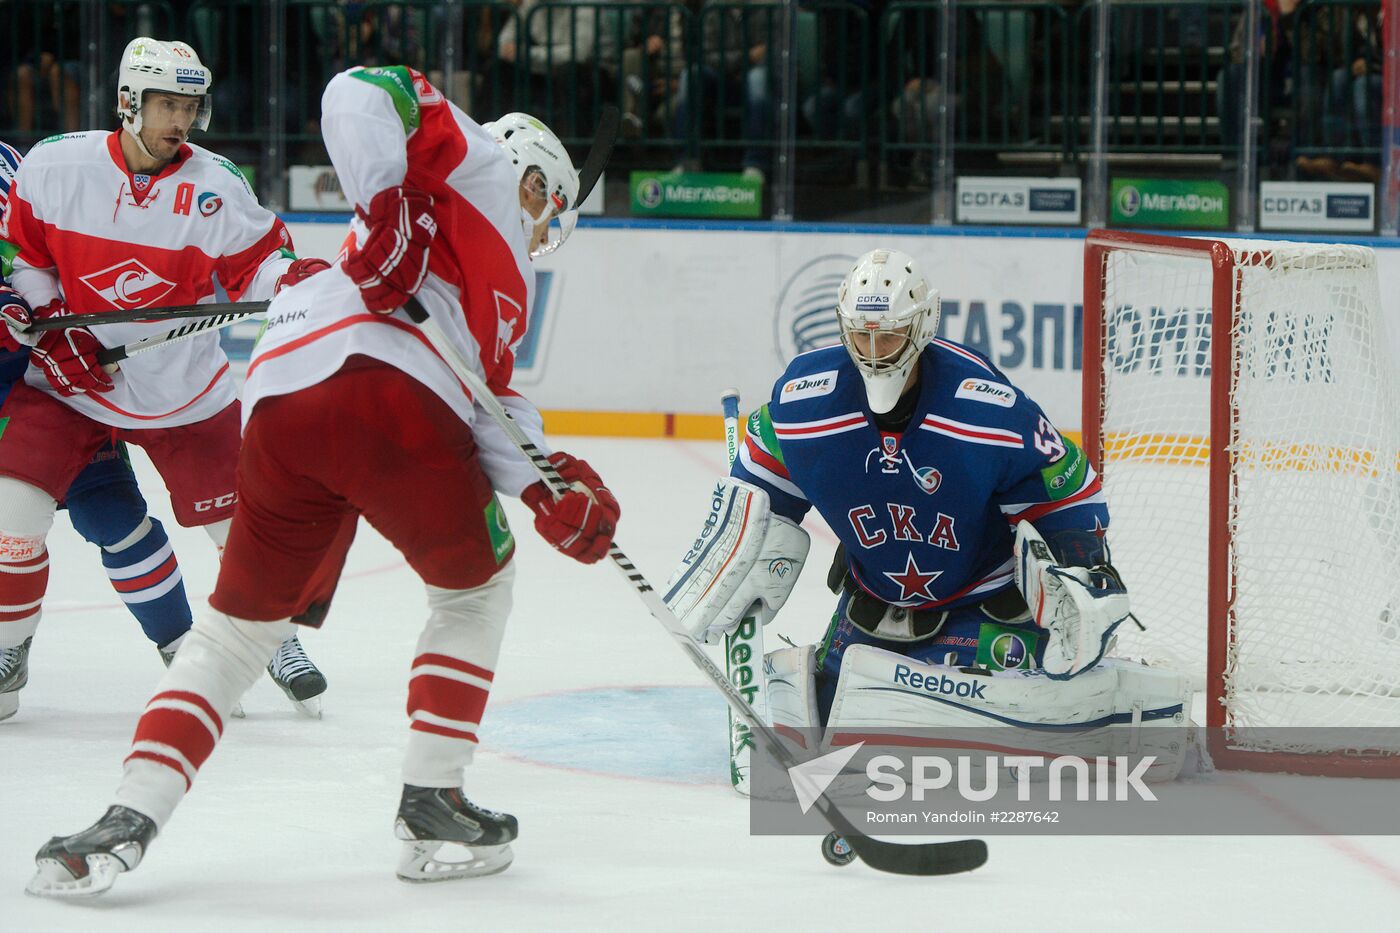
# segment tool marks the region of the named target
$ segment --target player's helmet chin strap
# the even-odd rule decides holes
[[[156,158],[145,145],[139,134],[141,127],[141,120],[138,107],[136,117],[122,117],[122,124],[123,128],[135,142],[143,155],[155,162]]]

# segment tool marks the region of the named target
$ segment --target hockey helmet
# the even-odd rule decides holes
[[[522,220],[528,240],[532,241],[535,227],[547,221],[550,225],[544,243],[530,253],[534,258],[555,251],[567,238],[577,222],[578,175],[566,150],[556,135],[541,121],[525,113],[511,112],[483,126],[511,158],[520,186],[537,197],[531,201],[540,205],[534,210],[522,205]]]
[[[142,146],[139,134],[143,124],[141,110],[146,92],[153,91],[200,98],[193,129],[207,130],[210,121],[212,73],[188,44],[178,41],[165,41],[140,36],[128,43],[120,59],[118,78],[117,111],[123,126]]]
[[[930,287],[915,258],[897,250],[875,249],[861,256],[840,286],[837,310],[841,339],[864,381],[868,403],[873,413],[889,412],[897,403],[907,379],[925,347],[936,335],[941,312],[940,294]]]

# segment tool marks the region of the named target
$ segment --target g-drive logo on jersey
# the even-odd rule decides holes
[[[175,287],[175,283],[165,280],[136,259],[132,258],[97,272],[81,277],[81,281],[114,307],[126,310],[154,306]]]
[[[956,398],[973,400],[1008,408],[1014,407],[1017,395],[1014,390],[1006,386],[986,380],[974,378],[968,378],[961,383],[955,394]]]
[[[780,401],[784,403],[831,394],[836,387],[838,372],[833,370],[818,373],[788,381],[779,393]]]

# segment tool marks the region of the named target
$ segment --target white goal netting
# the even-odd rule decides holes
[[[1210,255],[1175,255],[1132,246],[1110,249],[1104,256],[1101,423],[1102,469],[1112,520],[1109,541],[1146,633],[1123,625],[1118,652],[1184,670],[1208,688],[1207,641],[1212,626],[1225,634],[1224,688],[1206,702],[1224,705],[1226,725],[1245,726],[1400,726],[1400,393],[1394,349],[1386,337],[1373,252],[1356,246],[1230,241],[1234,262],[1227,290],[1213,292]],[[1224,617],[1211,618],[1208,609],[1211,456],[1227,457],[1224,535]],[[1218,314],[1227,319],[1234,348],[1229,372],[1212,372],[1212,322]],[[1213,406],[1223,436],[1211,442]]]

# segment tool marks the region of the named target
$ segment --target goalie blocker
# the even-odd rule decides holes
[[[753,485],[726,476],[715,483],[705,524],[667,584],[664,600],[693,638],[708,644],[716,643],[749,615],[756,615],[759,624],[766,625],[785,604],[805,563],[811,539],[799,525],[782,516],[772,513],[767,492]]]

